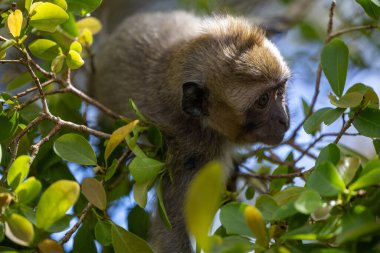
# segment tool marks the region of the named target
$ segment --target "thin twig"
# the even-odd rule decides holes
[[[14,96],[13,97],[17,99],[18,98],[22,97],[38,89],[39,88],[35,86],[33,87],[32,87],[26,90],[19,93]],[[48,79],[50,80],[46,81],[40,85],[42,86],[40,87],[44,87],[43,88],[49,85],[50,84],[55,82],[55,79]]]
[[[337,144],[340,140],[344,134],[354,121],[358,115],[359,115],[362,110],[360,109],[356,111],[352,117],[347,120],[347,121],[343,126],[341,130],[338,134],[335,140],[334,141],[335,144]]]
[[[370,25],[366,25],[356,26],[340,30],[330,34],[329,39],[329,41],[334,38],[344,34],[349,33],[356,31],[359,31],[371,29],[375,29],[380,27],[380,25],[376,24],[368,24]]]
[[[268,181],[276,179],[287,178],[303,177],[305,174],[309,172],[309,169],[308,171],[302,172],[301,171],[292,173],[282,174],[269,175],[265,174],[253,174],[243,173],[239,172],[237,175],[241,177],[248,178],[255,178],[263,180],[268,180]]]
[[[52,137],[58,133],[62,126],[58,124],[47,134],[47,135],[38,142],[35,144],[31,146],[32,153],[31,154],[31,158],[29,163],[32,164],[38,153],[41,146],[45,143],[49,141]]]
[[[0,62],[1,64],[10,63],[24,64],[25,63],[21,60],[4,59],[0,60]]]
[[[91,202],[90,204],[89,202],[86,207],[83,210],[79,218],[79,219],[71,229],[67,232],[66,232],[64,236],[59,242],[62,245],[69,241],[71,237],[76,231],[82,223],[85,218],[87,215],[92,206]]]

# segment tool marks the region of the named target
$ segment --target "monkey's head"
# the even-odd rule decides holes
[[[186,46],[183,53],[188,56],[184,58],[182,73],[182,108],[183,112],[189,116],[200,120],[205,126],[215,130],[234,143],[247,144],[259,142],[273,145],[281,142],[286,131],[289,127],[289,116],[285,96],[287,81],[290,76],[290,71],[276,47],[265,37],[263,31],[259,28],[250,24],[239,18],[224,17],[214,19],[206,23],[203,33]]]

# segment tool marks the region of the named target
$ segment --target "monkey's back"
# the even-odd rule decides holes
[[[96,55],[95,60],[96,74],[92,79],[91,88],[93,95],[104,104],[119,113],[133,117],[132,111],[129,107],[127,98],[132,98],[140,110],[154,122],[154,115],[160,114],[159,110],[163,108],[162,105],[167,97],[165,94],[165,81],[171,53],[173,49],[198,35],[200,31],[201,19],[189,13],[181,11],[167,13],[153,13],[139,14],[126,19],[110,37],[105,42]]]

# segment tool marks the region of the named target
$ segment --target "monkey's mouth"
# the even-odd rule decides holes
[[[236,142],[240,144],[248,144],[261,143],[269,145],[276,145],[280,143],[281,143],[284,138],[285,134],[285,131],[280,131],[280,130],[270,133],[271,132],[268,128],[264,130],[259,130],[246,132],[244,135],[239,136],[239,137]]]

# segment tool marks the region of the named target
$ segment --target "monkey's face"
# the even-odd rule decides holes
[[[203,56],[198,59],[206,59],[206,61],[196,60],[189,65],[188,69],[194,69],[196,74],[190,75],[185,79],[196,80],[183,84],[182,108],[185,113],[200,120],[202,124],[215,130],[232,142],[240,144],[250,144],[258,142],[273,145],[280,143],[289,127],[289,119],[285,96],[286,83],[291,73],[276,47],[268,39],[264,39],[260,42],[249,44],[245,44],[238,49],[238,42],[233,40],[225,42],[229,44],[218,47],[212,40],[207,42],[213,53],[199,50]],[[207,52],[209,57],[204,56]]]

